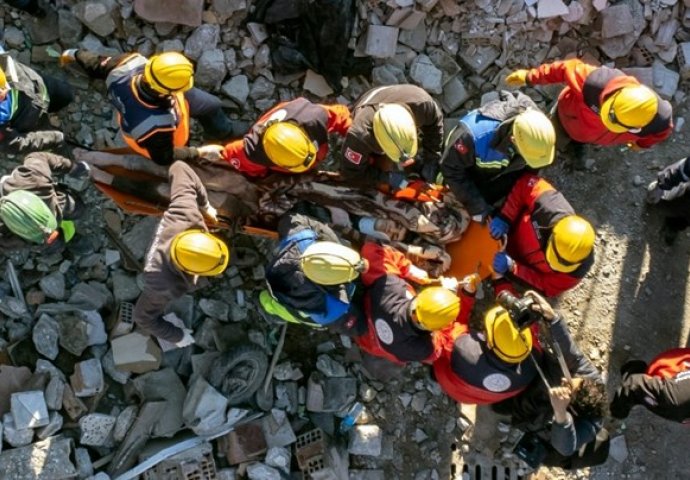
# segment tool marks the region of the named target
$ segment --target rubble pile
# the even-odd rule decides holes
[[[233,259],[225,275],[195,297],[184,296],[171,307],[167,319],[194,329],[196,344],[179,350],[135,331],[131,307],[141,291],[141,263],[158,220],[125,216],[87,185],[71,185],[84,193],[91,215],[79,227],[80,236],[61,254],[41,255],[28,251],[2,252],[4,273],[0,286],[0,406],[2,446],[0,470],[17,472],[12,478],[116,478],[140,463],[143,478],[161,478],[170,471],[186,472],[175,478],[278,479],[299,469],[314,478],[382,478],[440,478],[452,443],[458,451],[468,452],[468,424],[420,365],[389,381],[372,380],[350,340],[290,326],[283,351],[277,353],[281,327],[260,317],[254,295],[263,285],[263,266],[273,247],[271,241],[242,237],[232,243]],[[667,98],[681,103],[686,94],[677,87],[690,76],[690,0],[474,0],[393,0],[358,3],[352,38],[343,38],[358,56],[374,59],[370,76],[343,77],[336,101],[349,104],[370,86],[414,82],[435,96],[450,119],[475,106],[502,87],[501,80],[512,69],[574,56],[623,68]],[[108,55],[132,50],[147,55],[162,51],[181,51],[196,63],[195,85],[219,94],[235,120],[249,122],[279,101],[302,95],[324,99],[337,91],[316,71],[288,74],[273,70],[268,26],[245,21],[253,3],[245,0],[181,0],[171,3],[153,0],[60,0],[45,20],[32,19],[6,7],[0,18],[3,45],[20,61],[56,73],[58,52],[76,46]],[[75,144],[97,148],[120,146],[115,118],[102,86],[73,70],[64,74],[78,90],[76,100],[56,123]],[[530,90],[532,96],[548,103],[561,87]],[[3,172],[18,164],[19,157],[3,156]],[[410,459],[400,445],[414,444],[415,457]],[[105,234],[104,222],[122,246]],[[156,452],[168,452],[161,464]],[[197,470],[209,477],[192,477]]]

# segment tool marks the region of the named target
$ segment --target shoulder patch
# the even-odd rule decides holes
[[[487,376],[483,379],[482,384],[488,391],[495,392],[501,392],[505,391],[509,389],[511,384],[510,379],[506,376],[502,374],[498,373],[494,373]]]
[[[384,320],[379,318],[374,323],[376,331],[376,335],[381,342],[387,345],[391,345],[394,339],[394,335],[392,329],[388,323]]]
[[[454,147],[459,154],[464,155],[468,153],[468,147],[460,140],[458,140],[454,145]]]
[[[345,156],[348,160],[354,164],[359,165],[361,162],[362,158],[362,154],[353,150],[349,147],[348,147],[345,152]]]
[[[238,170],[240,169],[240,162],[238,158],[232,158],[228,161],[231,165],[233,167]]]

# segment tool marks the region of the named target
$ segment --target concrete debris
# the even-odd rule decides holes
[[[539,0],[537,4],[537,17],[540,19],[547,19],[551,18],[565,15],[569,14],[569,9],[562,0]]]
[[[610,442],[610,448],[609,453],[610,457],[614,459],[617,463],[623,463],[628,456],[628,450],[625,435],[618,435],[620,436],[613,437]]]
[[[59,339],[59,325],[53,318],[43,313],[35,325],[32,334],[33,341],[37,351],[41,354],[50,359],[53,360],[58,356],[59,351],[59,347],[58,343]]]
[[[135,332],[118,337],[111,340],[111,345],[115,367],[119,370],[135,373],[145,373],[159,368],[162,357],[162,352],[158,346],[151,337],[137,332]]]
[[[361,455],[377,457],[381,455],[382,445],[382,433],[380,428],[375,425],[356,425],[351,432],[349,441],[348,450],[352,455]]]
[[[89,397],[100,393],[105,387],[101,362],[97,359],[90,359],[76,364],[74,373],[70,378],[70,383],[76,397]]]
[[[116,25],[114,19],[114,13],[117,7],[115,0],[86,0],[74,5],[73,12],[78,19],[89,29],[101,37],[107,37],[114,32]]]
[[[227,399],[211,386],[207,381],[200,377],[196,377],[192,382],[184,402],[183,411],[183,417],[187,426],[191,428],[197,435],[202,435],[207,434],[212,431],[224,422],[225,418],[225,414],[228,404]]]
[[[247,475],[250,480],[281,480],[281,476],[280,472],[276,469],[269,466],[265,464],[257,462],[258,463],[252,463],[247,466]]]
[[[30,428],[18,429],[15,426],[13,416],[11,413],[6,413],[3,417],[2,423],[3,425],[3,430],[2,432],[4,441],[11,446],[15,448],[24,446],[30,444],[33,438],[34,430]]]
[[[436,67],[428,56],[424,55],[419,55],[412,63],[410,70],[410,78],[417,84],[429,92],[435,94],[440,94],[443,92],[442,85],[442,71]]]
[[[93,476],[94,471],[93,464],[92,464],[88,449],[84,448],[75,448],[74,457],[79,479],[86,478]]]
[[[334,91],[326,81],[324,77],[316,73],[308,68],[303,85],[303,89],[311,92],[320,97],[325,97],[334,93]],[[261,273],[263,277],[263,267],[261,267]]]
[[[140,397],[146,401],[154,401],[165,400],[166,407],[155,424],[152,432],[154,436],[171,436],[182,428],[184,424],[182,412],[185,399],[187,393],[184,385],[175,371],[171,368],[166,368],[161,370],[147,373],[137,377],[132,381],[132,385]]]
[[[56,376],[50,377],[50,379],[44,391],[44,395],[47,407],[50,410],[54,410],[58,411],[62,409],[62,405],[65,386],[65,382],[60,378]]]
[[[632,14],[630,8],[627,4],[618,4],[609,7],[602,11],[602,37],[606,39],[622,35],[633,32],[634,28]]]
[[[40,429],[36,431],[36,435],[38,439],[43,440],[57,433],[62,429],[63,425],[63,417],[56,411],[52,411],[49,415],[49,421],[47,425]]]
[[[138,413],[138,407],[134,405],[130,405],[123,410],[117,417],[113,430],[113,439],[117,442],[122,442],[130,428],[135,421]]]
[[[111,434],[116,422],[117,418],[112,416],[98,413],[93,413],[82,417],[79,421],[79,425],[81,434],[80,441],[81,445],[94,446],[105,446],[112,441]]]
[[[42,391],[28,391],[11,394],[11,411],[14,428],[20,430],[45,426],[49,423],[49,418],[44,395]]]
[[[77,476],[77,471],[70,459],[72,447],[72,440],[57,436],[26,446],[5,451],[0,454],[0,472],[12,472],[11,478],[18,480],[63,480],[72,479]]]
[[[380,25],[370,25],[367,32],[364,53],[369,56],[376,58],[389,58],[394,56],[396,52],[396,47],[398,39],[399,28]]]
[[[175,8],[172,8],[167,4],[162,3],[156,0],[134,0],[134,12],[143,19],[149,22],[156,23],[156,22],[197,26],[201,24],[204,4],[204,0],[181,0],[175,3]]]

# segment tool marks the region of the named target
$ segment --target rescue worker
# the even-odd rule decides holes
[[[443,142],[443,116],[440,108],[431,96],[421,88],[413,85],[404,84],[389,86],[377,87],[364,93],[355,103],[352,112],[352,124],[343,143],[340,171],[344,179],[364,187],[387,184],[395,190],[403,188],[407,183],[409,174],[414,174],[431,183],[435,182],[438,174]],[[418,148],[418,128],[422,135],[423,154],[417,160]]]
[[[2,237],[1,246],[8,248],[26,245],[16,238],[7,238],[10,232],[28,242],[55,248],[71,240],[75,233],[74,219],[81,217],[85,210],[84,204],[73,191],[57,180],[56,175],[68,175],[74,178],[83,178],[89,175],[89,166],[83,162],[75,162],[59,155],[46,152],[33,152],[26,156],[22,165],[15,168],[11,173],[0,178],[0,218],[4,224],[0,231]]]
[[[557,353],[545,349],[540,364],[544,377],[536,376],[530,385],[520,394],[491,407],[497,413],[510,415],[512,425],[526,433],[514,451],[535,468],[539,465],[572,469],[601,464],[607,459],[609,447],[608,433],[603,427],[603,420],[606,415],[607,405],[606,387],[601,373],[582,352],[570,334],[565,318],[553,309],[545,299],[532,290],[524,294],[535,302],[533,309],[537,310],[548,328],[548,335],[553,343],[558,345],[568,372],[563,372]],[[571,380],[566,380],[567,373]]]
[[[499,212],[493,217],[489,225],[490,235],[498,240],[507,234],[507,249],[494,254],[493,269],[495,273],[504,277],[495,282],[496,291],[500,291],[509,287],[509,281],[514,281],[536,290],[548,297],[556,296],[576,286],[590,269],[594,261],[595,230],[588,221],[577,215],[563,195],[544,179],[531,173],[525,173],[516,183]]]
[[[654,414],[671,421],[690,425],[690,348],[674,348],[660,354],[647,365],[644,361],[636,360],[625,363],[621,369],[622,381],[620,386],[616,391],[610,406],[610,410],[613,417],[623,419],[627,417],[634,406],[641,405]]]
[[[166,306],[175,299],[201,287],[206,281],[203,277],[220,275],[226,269],[229,259],[228,247],[223,240],[209,233],[204,220],[204,214],[212,221],[216,221],[216,210],[209,204],[207,191],[192,168],[184,162],[176,161],[169,169],[171,190],[170,203],[159,224],[146,257],[144,269],[144,286],[141,294],[135,305],[133,313],[134,320],[141,328],[159,338],[183,347],[194,342],[190,329],[178,327],[161,318]]]
[[[358,290],[356,279],[367,266],[356,251],[342,244],[333,230],[326,224],[302,214],[292,213],[281,217],[277,230],[280,239],[274,257],[266,267],[266,280],[268,288],[260,293],[260,303],[264,311],[288,322],[304,324],[313,327],[327,327],[333,332],[348,333],[358,325],[357,319],[360,315],[360,309],[353,299]]]
[[[362,280],[366,288],[364,302],[367,324],[366,332],[356,338],[357,345],[368,354],[399,364],[415,361],[431,363],[440,355],[444,338],[441,331],[461,317],[466,322],[473,306],[477,278],[468,278],[460,298],[456,293],[459,283],[453,278],[430,279],[427,272],[415,266],[400,252],[390,247],[367,241],[361,249],[362,256],[368,263],[368,268],[362,275]],[[411,283],[428,286],[418,293]]]
[[[672,132],[672,108],[669,102],[660,98],[653,90],[643,85],[635,78],[617,69],[590,65],[575,58],[542,65],[536,68],[516,70],[506,77],[506,83],[511,86],[538,85],[565,83],[566,87],[560,93],[556,107],[556,111],[552,118],[556,123],[556,130],[566,135],[559,135],[559,150],[571,139],[576,156],[582,156],[582,144],[609,145],[626,145],[635,150],[647,148],[666,139]]]
[[[672,245],[680,232],[690,226],[690,195],[687,194],[690,188],[690,162],[685,158],[666,167],[658,173],[657,179],[649,184],[646,199],[647,203],[664,216],[664,223],[662,229],[663,238],[668,245]]]
[[[313,168],[325,158],[329,150],[328,135],[334,133],[344,137],[350,127],[351,119],[349,111],[345,105],[327,105],[315,104],[301,97],[290,101],[280,103],[264,113],[243,138],[229,143],[225,147],[224,158],[235,168],[248,176],[259,177],[267,176],[270,172],[289,173],[303,173]]]
[[[25,151],[45,150],[62,144],[65,135],[50,125],[48,114],[59,111],[73,101],[74,94],[71,86],[67,83],[47,75],[41,74],[29,67],[15,60],[0,48],[0,145],[4,150]]]
[[[537,373],[533,360],[527,357],[533,356],[535,361],[541,361],[541,348],[536,334],[537,324],[520,330],[516,328],[507,311],[499,306],[490,309],[484,316],[483,331],[471,330],[466,319],[455,324],[450,332],[438,359],[433,364],[435,378],[447,395],[459,403],[482,404],[492,404],[519,394],[531,383]]]
[[[223,149],[218,145],[208,145],[195,150],[187,148],[190,131],[190,117],[198,119],[209,137],[217,139],[226,139],[232,136],[232,125],[222,110],[220,99],[193,86],[194,82],[194,68],[191,62],[178,52],[166,52],[147,58],[137,53],[127,53],[114,56],[101,56],[83,49],[70,49],[63,52],[60,60],[63,65],[76,62],[93,78],[104,78],[111,102],[118,113],[118,121],[125,141],[133,151],[161,165],[168,166],[175,160],[193,160],[197,154],[212,160],[218,159]]]
[[[470,112],[460,119],[458,124],[449,135],[441,164],[444,182],[448,185],[455,196],[465,207],[475,221],[484,222],[494,210],[494,205],[506,196],[519,176],[526,171],[534,172],[553,163],[555,152],[555,130],[550,120],[539,109],[532,99],[519,92],[514,95],[509,92],[500,92],[500,98]]]

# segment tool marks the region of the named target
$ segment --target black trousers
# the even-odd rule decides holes
[[[51,113],[56,112],[64,108],[74,100],[74,91],[70,84],[64,81],[45,74],[40,74],[48,92],[49,100],[49,104],[48,111]]]
[[[209,93],[197,88],[193,88],[184,93],[185,97],[189,104],[190,116],[198,120],[202,125],[207,137],[214,140],[229,141],[237,132],[233,132],[233,126],[231,121],[222,109],[222,104],[219,98]]]

